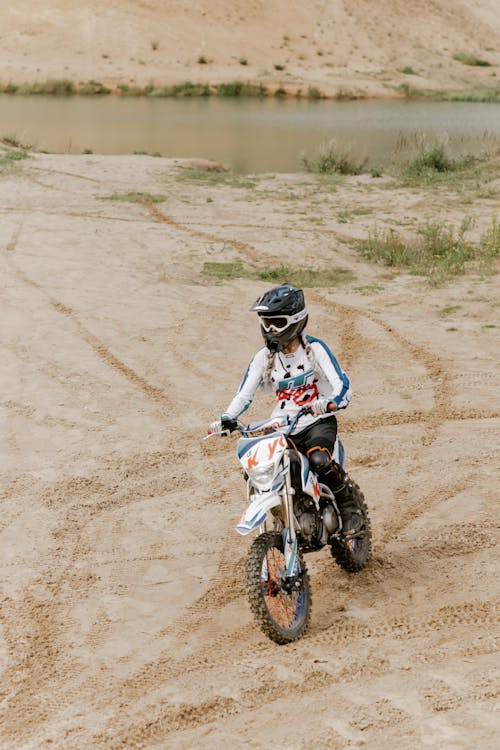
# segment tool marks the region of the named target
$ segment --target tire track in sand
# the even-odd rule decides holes
[[[171,491],[171,470],[165,454],[155,452],[108,463],[103,472],[92,477],[76,477],[50,485],[40,493],[40,502],[55,512],[63,511],[51,533],[54,543],[46,558],[36,565],[36,576],[18,601],[4,599],[0,611],[2,634],[8,649],[8,660],[2,676],[0,719],[3,736],[12,740],[12,746],[22,738],[30,737],[56,712],[78,700],[80,690],[77,678],[83,667],[74,655],[67,638],[72,629],[72,622],[67,613],[74,604],[86,599],[98,580],[94,571],[98,564],[91,559],[92,551],[83,535],[85,527],[103,513],[124,508],[133,503]],[[97,629],[107,624],[97,622]]]
[[[10,262],[15,273],[26,285],[30,286],[46,297],[54,310],[70,321],[77,329],[80,336],[91,348],[100,360],[109,367],[120,374],[141,391],[151,400],[163,407],[171,407],[173,402],[166,394],[164,390],[148,382],[146,378],[138,373],[114,354],[101,339],[91,332],[81,321],[78,316],[72,308],[55,299],[40,285],[30,277],[16,265]]]
[[[323,691],[342,682],[356,682],[362,677],[377,677],[391,671],[392,667],[388,660],[373,655],[370,659],[366,657],[350,659],[348,665],[327,671],[318,668],[306,669],[300,680],[279,680],[268,676],[265,683],[256,687],[239,690],[235,697],[216,696],[196,703],[182,703],[176,706],[169,704],[150,713],[147,718],[122,722],[122,726],[117,726],[115,721],[109,722],[108,730],[98,735],[100,746],[109,750],[117,750],[160,742],[168,733],[194,728],[271,705],[295,692],[302,694]],[[496,622],[496,606],[481,602],[471,602],[457,607],[443,607],[423,618],[415,617],[397,617],[375,626],[362,623],[336,624],[327,630],[308,638],[309,646],[326,645],[328,654],[332,645],[346,646],[346,641],[390,637],[404,640],[425,637],[440,636],[440,629],[492,623]],[[211,650],[204,663],[206,669],[224,667]],[[486,698],[490,697],[491,689],[488,684],[484,694]],[[268,645],[267,649],[271,652],[272,646]]]

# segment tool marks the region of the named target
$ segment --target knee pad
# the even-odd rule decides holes
[[[314,450],[308,456],[311,467],[314,472],[319,475],[324,475],[328,471],[330,467],[332,462],[330,457],[327,451],[319,450]]]

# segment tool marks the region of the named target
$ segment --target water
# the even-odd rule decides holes
[[[357,156],[370,156],[370,164],[383,166],[388,163],[399,136],[423,132],[433,135],[448,134],[456,148],[477,150],[486,131],[500,139],[500,104],[393,101],[359,101],[349,102],[278,100],[274,99],[254,100],[223,99],[215,97],[204,99],[161,99],[106,97],[28,97],[0,95],[0,137],[13,134],[21,141],[50,152],[79,153],[87,149],[104,154],[130,154],[136,151],[157,152],[170,157],[201,157],[214,159],[241,173],[266,172],[295,172],[301,169],[300,153],[306,152],[309,157],[314,156],[321,145],[332,138],[350,146]]]

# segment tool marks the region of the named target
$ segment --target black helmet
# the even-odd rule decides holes
[[[261,331],[267,346],[272,351],[280,351],[284,348],[295,338],[301,334],[307,324],[308,316],[303,291],[285,283],[266,292],[254,303],[250,309],[259,315],[261,326]]]

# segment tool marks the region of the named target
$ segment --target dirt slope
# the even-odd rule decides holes
[[[365,176],[347,179],[335,189],[306,175],[261,176],[238,181],[178,180],[181,164],[157,158],[35,155],[0,180],[0,313],[2,324],[0,467],[2,510],[0,521],[0,747],[4,750],[80,750],[234,748],[313,750],[368,747],[372,750],[493,747],[498,736],[496,655],[498,583],[499,368],[498,277],[468,277],[441,289],[430,290],[421,280],[363,264],[348,243],[374,226],[444,216],[455,224],[466,210],[474,215],[479,234],[495,211],[494,183],[473,201],[452,191],[405,190]],[[329,341],[352,378],[355,397],[340,419],[350,471],[366,492],[374,528],[374,560],[366,571],[352,577],[337,568],[326,551],[309,556],[314,599],[310,633],[294,646],[279,647],[266,640],[251,620],[241,577],[247,544],[233,531],[245,501],[232,440],[202,443],[207,423],[223,410],[260,339],[249,305],[267,285],[243,279],[219,282],[201,273],[205,262],[238,259],[248,266],[291,262],[350,268],[354,279],[334,289],[307,290],[311,331]],[[163,195],[161,203],[123,201],[129,192]],[[268,403],[260,398],[253,407],[254,418],[267,413]]]
[[[315,85],[325,94],[336,95],[340,89],[371,96],[392,96],[402,82],[420,88],[466,89],[475,86],[494,85],[500,60],[500,17],[497,0],[416,0],[410,4],[402,0],[387,0],[378,3],[368,0],[340,0],[336,2],[283,0],[223,3],[219,0],[203,0],[195,4],[170,0],[88,2],[84,4],[70,0],[50,0],[41,4],[35,0],[18,0],[0,7],[0,59],[1,81],[21,83],[50,78],[68,78],[76,82],[96,79],[108,84],[164,84],[189,80],[212,83],[247,80],[293,91]],[[492,67],[470,66],[452,58],[461,52],[489,62]]]

